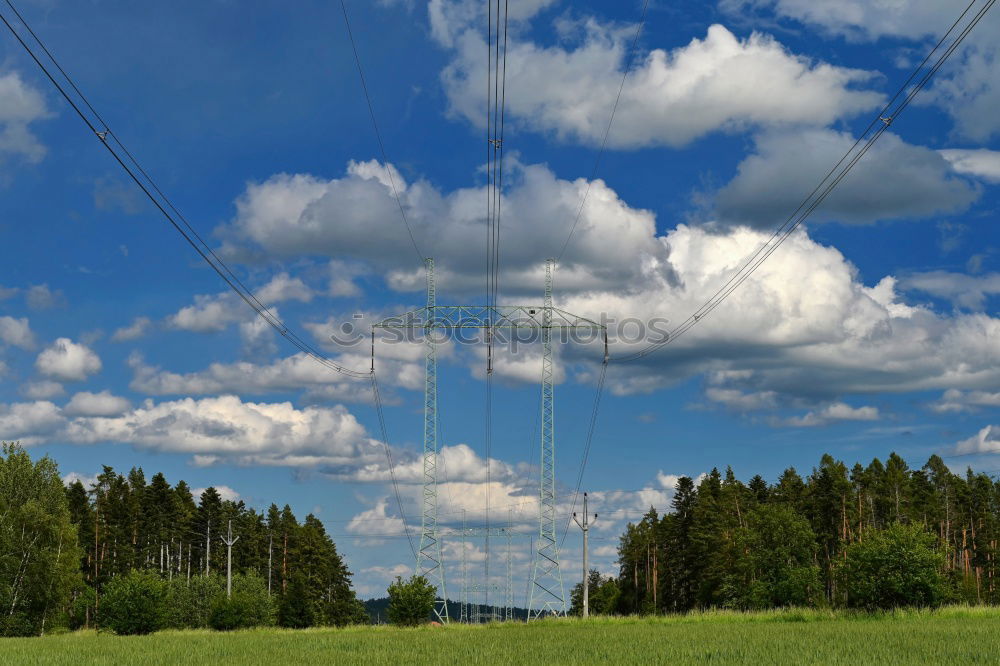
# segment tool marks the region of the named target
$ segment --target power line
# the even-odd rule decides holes
[[[289,328],[247,289],[220,257],[210,248],[185,219],[169,212],[176,209],[115,134],[96,112],[92,113],[102,129],[96,125],[21,36],[4,15],[0,14],[0,19],[79,117],[101,142],[115,160],[163,216],[198,254],[223,280],[237,295],[274,329],[301,351],[329,369],[354,378],[364,378],[367,373],[351,370],[324,356]],[[79,89],[40,39],[16,10],[10,0],[5,0],[15,13],[73,90]],[[81,93],[79,98],[90,109],[94,109]],[[113,147],[110,136],[121,149],[122,155]],[[154,196],[154,192],[159,193],[160,197]],[[135,168],[128,166],[130,161]]]
[[[649,0],[644,0],[640,17],[628,56],[621,81],[603,137],[602,142],[594,163],[589,180],[569,234],[556,258],[557,263],[561,260],[574,234],[589,196],[593,182],[596,177],[601,162],[627,77],[632,67],[634,55],[640,35],[644,25]]]
[[[416,551],[410,533],[404,510],[394,469],[389,441],[377,379],[373,365],[370,376],[374,401],[375,405],[385,453],[387,459],[389,471],[395,497],[403,524],[404,530],[412,555],[416,559]]]
[[[345,0],[340,0],[344,19],[363,91],[371,120],[383,160],[384,167],[403,222],[421,265],[426,256],[420,251],[409,223],[396,186],[374,110],[360,58],[354,38],[346,6]]]
[[[605,383],[607,370],[607,357],[605,357],[601,370],[585,443],[577,479],[571,511],[571,513],[575,511],[585,470],[588,462],[600,404]],[[570,527],[570,522],[567,520],[567,525],[560,543],[560,550],[565,541]]]
[[[380,395],[373,365],[369,373],[349,369],[325,357],[290,329],[275,315],[266,308],[201,237],[163,193],[149,174],[111,129],[10,0],[4,0],[79,98],[91,112],[103,130],[99,129],[50,71],[1,12],[0,19],[84,123],[99,139],[120,166],[173,227],[238,296],[273,328],[302,352],[325,367],[353,378],[370,376],[375,404],[395,495],[405,527],[405,516],[396,481]],[[117,152],[108,140],[109,134],[120,148],[125,158]],[[136,172],[127,164],[126,159],[135,166]],[[138,177],[136,170],[144,178],[148,186]]]
[[[485,399],[486,526],[491,526],[490,514],[492,474],[491,465],[493,425],[492,420],[493,404],[493,328],[495,324],[494,314],[499,292],[499,264],[500,222],[502,201],[503,147],[508,14],[506,0],[504,4],[502,40],[500,19],[501,1],[496,0],[495,5],[496,28],[494,41],[494,4],[489,0],[487,4],[488,16],[486,48],[488,53],[487,70],[487,200],[486,293],[487,317],[487,359]],[[486,557],[484,566],[486,580],[490,578],[490,558],[489,529],[485,544]],[[489,589],[485,593],[488,604]]]
[[[809,216],[825,199],[887,130],[913,99],[954,52],[997,0],[989,0],[970,21],[933,65],[907,93],[908,86],[972,8],[979,0],[972,0],[934,47],[908,78],[892,98],[876,116],[852,146],[788,218],[743,264],[712,297],[672,331],[664,341],[653,343],[637,352],[613,359],[619,362],[634,361],[662,348],[688,331],[717,307],[751,275]],[[865,141],[863,146],[855,153],[867,134],[876,127],[876,131]],[[905,97],[893,109],[893,104],[905,93]]]

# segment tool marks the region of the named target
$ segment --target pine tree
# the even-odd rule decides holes
[[[673,516],[669,529],[667,546],[670,556],[668,565],[671,585],[671,596],[669,609],[676,612],[687,610],[693,607],[696,601],[696,592],[698,585],[696,580],[697,556],[691,541],[691,534],[695,520],[694,509],[698,500],[697,491],[691,478],[684,476],[677,481],[671,505]]]

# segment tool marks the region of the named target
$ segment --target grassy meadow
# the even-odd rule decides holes
[[[530,624],[402,628],[387,627],[293,630],[263,629],[229,633],[205,631],[162,632],[143,637],[124,637],[92,632],[79,632],[40,638],[0,639],[0,664],[168,664],[187,663],[236,664],[462,664],[466,663],[551,664],[751,663],[756,664],[969,664],[1000,662],[1000,609],[952,607],[934,611],[903,611],[878,615],[859,615],[818,611],[778,611],[758,613],[713,612],[669,617],[547,621]]]

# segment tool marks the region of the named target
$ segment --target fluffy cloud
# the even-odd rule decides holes
[[[81,381],[102,369],[101,359],[89,347],[74,342],[68,338],[58,338],[53,344],[41,352],[34,363],[37,370],[48,377],[63,381]]]
[[[609,385],[618,393],[653,390],[699,373],[724,371],[715,387],[747,393],[774,391],[784,398],[791,396],[827,401],[841,394],[945,388],[980,389],[1000,383],[1000,320],[981,314],[940,315],[926,309],[907,305],[896,292],[894,278],[886,277],[872,288],[858,282],[855,270],[837,250],[819,244],[798,231],[719,308],[671,346],[639,363],[609,365]],[[767,235],[747,228],[731,229],[722,234],[683,225],[667,233],[663,243],[670,246],[670,264],[681,285],[665,289],[653,271],[645,287],[630,292],[569,295],[561,305],[576,313],[605,312],[620,318],[626,314],[640,318],[671,313],[681,319],[701,306],[728,279],[746,256],[766,241]],[[619,343],[612,348],[612,359],[640,346]],[[572,347],[565,350],[572,361]]]
[[[884,219],[924,217],[938,213],[963,210],[978,197],[978,188],[953,174],[949,161],[936,151],[906,143],[893,133],[885,133],[808,219],[814,221],[833,220],[850,223],[869,223]],[[757,136],[755,152],[739,163],[737,176],[717,193],[717,212],[723,220],[772,228],[783,222],[856,141],[850,134],[826,129],[809,129],[795,132],[770,132]]]
[[[68,415],[112,417],[121,415],[131,408],[131,402],[125,398],[111,394],[106,390],[99,393],[85,392],[79,392],[74,395],[64,408],[64,413]]]
[[[980,407],[1000,407],[1000,392],[980,391],[971,391],[965,392],[954,389],[946,390],[940,400],[930,405],[931,409],[939,413],[968,412],[975,411]]]
[[[466,444],[440,446],[438,460],[442,482],[464,484],[477,484],[486,482],[487,474],[485,459],[479,456]],[[391,479],[387,462],[383,457],[369,465],[348,470],[331,470],[328,475],[342,479],[363,482],[387,482]],[[394,474],[397,482],[407,484],[422,484],[424,478],[422,454],[415,452],[400,452],[398,458],[394,460]],[[492,482],[500,483],[510,481],[516,477],[516,471],[514,467],[498,459],[490,458],[490,477]]]
[[[974,276],[944,271],[933,271],[909,275],[901,282],[901,286],[907,289],[920,291],[953,302],[958,306],[972,310],[982,310],[988,296],[1000,294],[1000,273],[992,273],[981,276]]]
[[[44,156],[46,152],[45,148],[31,132],[29,126],[32,122],[50,116],[41,93],[24,82],[17,72],[9,72],[0,76],[0,155],[5,153],[19,156],[31,163],[39,162]]]
[[[909,304],[897,291],[895,278],[889,274],[871,286],[861,282],[854,267],[836,248],[820,245],[801,228],[717,310],[667,349],[636,364],[610,364],[609,387],[617,393],[651,391],[703,372],[721,373],[712,398],[735,405],[743,396],[782,407],[793,397],[814,405],[834,402],[845,394],[936,389],[981,390],[1000,381],[1000,320],[984,314],[942,314]],[[705,303],[768,237],[766,233],[738,225],[677,226],[658,236],[653,214],[628,207],[603,181],[594,181],[590,201],[568,252],[556,273],[556,306],[590,318],[668,318],[678,323]],[[345,177],[326,181],[310,176],[278,176],[250,187],[239,200],[237,217],[223,232],[231,249],[246,244],[279,256],[346,256],[367,261],[384,273],[391,289],[422,290],[423,271],[398,269],[413,259],[380,164],[352,162]],[[544,257],[559,249],[571,225],[588,182],[559,180],[544,166],[514,165],[516,175],[503,207],[509,214],[504,256],[504,293],[527,303],[539,298]],[[479,293],[482,259],[467,250],[482,243],[481,187],[443,193],[426,182],[398,182],[415,234],[435,247],[439,291]],[[972,187],[960,180],[951,180],[949,163],[936,152],[908,146],[890,135],[883,150],[901,150],[911,177],[920,180],[923,192],[951,193],[953,206],[975,195]],[[832,201],[841,217],[859,221],[890,214],[920,213],[918,193],[866,214],[856,199],[871,195],[848,181],[843,184],[855,196]],[[592,369],[593,351],[570,345],[561,350],[569,376],[586,382],[596,378]],[[538,377],[529,345],[510,376]],[[620,339],[613,342],[613,358],[640,346]],[[313,326],[315,335],[327,336],[336,322]],[[941,175],[943,185],[934,186],[925,173]],[[422,374],[418,364],[412,365],[416,386]],[[818,133],[839,143],[840,135],[823,131]],[[967,364],[968,357],[980,360],[975,368]],[[470,362],[482,366],[474,353]]]
[[[961,454],[994,453],[1000,452],[1000,426],[994,425],[988,425],[983,428],[975,435],[958,443],[955,448],[955,454]]]
[[[0,440],[6,441],[19,440],[26,444],[33,444],[44,440],[45,436],[56,430],[64,423],[64,419],[59,408],[53,403],[46,401],[37,401],[28,403],[0,404]]]
[[[774,391],[766,391],[747,393],[739,390],[714,387],[708,387],[705,392],[706,397],[711,401],[720,403],[732,409],[740,411],[749,411],[775,407],[777,395]]]
[[[343,407],[295,409],[290,403],[246,403],[234,395],[196,400],[189,398],[181,400],[155,403],[150,400],[118,417],[77,417],[68,422],[59,435],[69,441],[79,443],[121,442],[151,451],[190,454],[196,464],[205,465],[223,462],[245,465],[308,467],[317,466],[360,465],[384,455],[380,443],[369,438],[363,426]]]
[[[890,2],[873,2],[869,0],[721,0],[720,7],[726,12],[734,16],[743,16],[748,9],[766,9],[779,15],[817,26],[831,33],[857,39],[873,40],[883,36],[911,38],[920,38],[931,35],[939,37],[956,18],[961,8],[956,4],[940,2],[936,0],[894,0]]]
[[[314,296],[313,292],[301,279],[290,277],[288,273],[283,272],[275,276],[265,285],[255,295],[260,302],[266,305],[282,302],[291,301],[309,302]]]
[[[938,151],[951,165],[956,172],[977,177],[992,183],[1000,183],[1000,151],[984,149],[948,149]]]
[[[748,8],[764,8],[779,15],[817,26],[831,33],[859,40],[875,40],[884,36],[911,39],[942,36],[964,8],[964,4],[941,2],[934,0],[894,0],[890,2],[872,2],[868,0],[722,0],[721,7],[734,16],[744,15]],[[992,10],[979,23],[959,52],[936,77],[929,96],[955,120],[957,134],[976,140],[985,140],[1000,131],[1000,118],[995,111],[1000,104],[1000,70],[997,66],[1000,49],[996,44],[995,36],[1000,25],[1000,15]],[[965,17],[967,22],[983,5],[979,4]]]
[[[954,120],[956,134],[975,141],[985,141],[1000,133],[1000,118],[995,110],[1000,106],[1000,49],[994,37],[1000,29],[1000,15],[993,11],[991,16],[987,16],[976,29],[976,44],[967,46],[959,64],[951,66],[945,75],[937,79],[931,91],[931,99],[943,108]]]
[[[873,79],[870,72],[817,63],[789,52],[773,38],[756,32],[741,40],[722,25],[712,25],[705,37],[670,51],[656,49],[637,59],[626,82],[608,142],[610,147],[629,148],[652,145],[682,146],[712,132],[785,124],[820,126],[877,106],[883,95],[854,88]],[[515,40],[508,42],[506,85],[508,114],[529,127],[593,145],[601,143],[620,83],[632,31],[590,20],[581,26],[582,42],[572,51],[559,45],[546,47]],[[486,61],[484,37],[472,26],[453,39],[454,58],[441,75],[453,111],[480,125],[484,123]]]
[[[214,488],[221,498],[222,500],[235,502],[239,500],[240,496],[239,492],[226,485],[215,485]],[[208,487],[199,487],[201,488],[196,488],[191,491],[194,498],[199,499],[206,489]]]
[[[0,343],[14,346],[26,349],[33,349],[36,343],[34,333],[32,332],[27,318],[15,318],[8,316],[0,316]]]
[[[49,380],[42,380],[40,381],[28,382],[21,387],[21,393],[27,397],[34,400],[40,400],[47,399],[62,395],[66,392],[61,383]]]
[[[786,425],[797,427],[811,427],[825,425],[839,421],[873,421],[879,419],[879,412],[877,408],[869,406],[864,406],[856,408],[841,402],[835,402],[817,411],[811,411],[800,417],[794,417],[785,421]]]
[[[402,518],[388,515],[388,497],[381,497],[372,508],[359,513],[347,524],[346,529],[349,533],[361,536],[375,537],[364,541],[361,545],[377,545],[383,542],[378,537],[386,535],[398,535],[404,533],[404,522]]]
[[[205,333],[222,331],[233,323],[252,320],[257,315],[234,292],[224,292],[212,295],[196,295],[194,304],[183,308],[167,318],[167,324],[172,327],[183,330]],[[313,298],[313,291],[298,278],[292,278],[286,273],[277,274],[265,285],[256,291],[255,295],[260,302],[266,306],[289,300],[307,302]]]
[[[145,336],[153,324],[150,319],[146,317],[136,317],[129,326],[123,327],[116,330],[111,337],[112,341],[117,342],[130,341]]]
[[[246,318],[247,314],[242,309],[246,307],[235,294],[223,293],[216,295],[196,295],[194,304],[183,308],[176,313],[167,318],[168,325],[174,328],[202,333],[222,331],[231,324]]]
[[[423,267],[416,264],[382,165],[376,162],[350,162],[345,177],[326,180],[308,175],[277,175],[264,182],[251,184],[237,202],[237,218],[223,231],[231,248],[248,244],[272,255],[347,257],[365,260],[385,271],[387,281],[396,289],[418,290],[423,288]],[[544,253],[557,254],[575,217],[588,184],[584,179],[561,181],[544,165],[521,165],[510,161],[511,188],[504,199],[504,284],[508,293],[527,289],[536,294],[543,280]],[[621,283],[637,273],[643,264],[622,259],[640,252],[644,263],[664,260],[667,251],[655,240],[653,217],[649,212],[630,208],[601,180],[594,181],[574,239],[564,258],[559,288],[590,288]],[[452,291],[481,289],[483,257],[467,249],[480,246],[485,235],[484,188],[464,188],[445,194],[424,180],[409,184],[398,175],[394,178],[414,233],[426,245],[435,247],[439,283]]]
[[[140,356],[133,355],[129,361],[134,373],[130,389],[150,395],[200,395],[226,393],[238,393],[254,395],[302,391],[309,391],[326,399],[366,401],[371,399],[369,382],[348,378],[320,364],[305,354],[298,354],[265,364],[242,361],[229,364],[213,363],[204,370],[183,374],[167,371],[146,364]],[[380,377],[388,385],[402,385],[413,390],[423,385],[422,366],[380,358]],[[341,356],[337,360],[347,367],[366,367],[365,360],[360,355],[356,357]]]

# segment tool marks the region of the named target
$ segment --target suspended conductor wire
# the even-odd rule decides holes
[[[373,367],[370,373],[373,397],[376,409],[385,454],[387,459],[391,482],[404,530],[412,555],[416,560],[417,554],[410,532],[403,506],[394,467],[388,435],[379,388],[375,371]]]
[[[637,45],[644,23],[649,0],[644,0],[639,22],[633,39],[631,48],[627,56],[626,64],[620,84],[595,162],[582,199],[570,231],[556,258],[557,263],[561,260],[575,232],[589,196],[593,182],[597,175],[616,113],[623,91],[624,86],[632,66]]]
[[[11,0],[5,0],[6,4],[13,12],[65,80],[104,129],[103,135],[105,140],[110,136],[151,187],[167,206],[181,221],[187,230],[194,236],[209,255],[218,263],[240,288],[244,290],[256,305],[266,311],[266,307],[212,249],[160,188],[114,132],[86,96],[80,89],[24,18]]]
[[[369,113],[382,157],[385,170],[404,225],[412,245],[421,263],[425,261],[425,256],[421,251],[416,241],[400,198],[384,145],[382,137],[377,121],[360,58],[353,34],[345,0],[340,0],[344,18],[360,81],[367,105]]]
[[[104,146],[131,179],[167,220],[199,255],[243,301],[280,334],[306,355],[327,368],[354,378],[364,378],[368,373],[347,368],[325,357],[291,330],[273,313],[268,310],[239,280],[220,257],[209,248],[203,247],[204,241],[196,234],[185,230],[184,226],[191,227],[185,222],[179,222],[180,216],[175,217],[169,210],[172,206],[164,197],[162,203],[152,192],[159,189],[132,156],[127,159],[137,166],[135,170],[126,163],[126,159],[116,151],[108,137],[114,138],[116,143],[122,145],[104,122],[100,121],[103,132],[96,126],[15,29],[5,16],[0,13],[0,19],[71,107],[92,132],[99,137]],[[150,185],[144,184],[136,172],[141,170]],[[40,40],[34,36],[45,52],[49,53]],[[74,89],[78,89],[68,76],[67,80]],[[60,71],[64,71],[50,56]],[[12,7],[10,0],[5,3]],[[122,152],[127,153],[123,146]]]
[[[608,364],[606,359],[602,365],[591,415],[576,484],[573,501],[568,520],[559,547],[561,551],[567,537],[578,500],[586,467],[588,462],[602,396],[606,378]]]
[[[99,137],[107,150],[144,194],[188,243],[237,295],[271,326],[301,351],[324,367],[354,378],[362,378],[370,374],[373,390],[373,396],[383,437],[383,442],[396,498],[410,545],[413,549],[395,476],[379,390],[373,367],[370,373],[348,369],[323,356],[287,327],[250,292],[177,210],[125,146],[113,133],[71,78],[9,0],[4,0],[39,45],[50,60],[98,121],[103,131],[98,129],[1,12],[0,19],[32,59],[89,129]],[[107,139],[110,134],[128,159],[149,183],[149,188],[144,184]],[[168,212],[169,207],[183,223],[181,224]],[[161,196],[163,204],[153,196],[151,189]],[[199,247],[198,241],[206,248]],[[182,225],[191,232],[186,232]]]
[[[827,197],[885,132],[954,52],[978,23],[995,4],[996,0],[989,0],[974,16],[931,67],[911,89],[907,88],[976,3],[979,0],[972,0],[958,18],[886,105],[876,116],[852,146],[795,210],[719,289],[713,296],[672,331],[664,341],[651,344],[637,352],[611,359],[618,362],[634,361],[662,348],[688,331],[723,302],[734,291],[798,228]],[[865,136],[876,126],[876,130],[866,141]],[[896,100],[905,93],[905,97],[894,107]],[[854,153],[863,140],[864,145]]]

